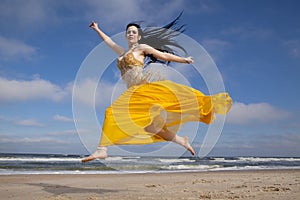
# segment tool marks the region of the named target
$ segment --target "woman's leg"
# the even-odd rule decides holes
[[[103,159],[107,158],[107,147],[101,147],[99,146],[95,152],[89,156],[82,159],[82,162],[86,162],[91,161],[95,159]]]
[[[190,145],[187,137],[186,136],[184,137],[179,136],[171,132],[166,128],[161,129],[159,132],[156,131],[153,125],[154,124],[152,124],[147,127],[144,129],[148,132],[154,133],[159,136],[163,138],[163,139],[167,141],[171,141],[180,145],[184,147],[188,150],[189,150],[192,155],[196,154],[195,153],[194,150],[191,145]]]
[[[195,153],[194,150],[191,145],[190,145],[187,137],[182,137],[175,134],[171,132],[166,128],[161,129],[159,132],[156,131],[154,125],[152,124],[147,127],[144,129],[148,132],[150,132],[157,135],[161,137],[165,140],[167,141],[171,141],[180,145],[184,147],[188,150],[189,150],[192,155],[196,154]],[[107,148],[105,147],[101,147],[99,146],[95,152],[89,156],[82,159],[82,162],[86,162],[91,161],[95,159],[103,159],[107,158]]]

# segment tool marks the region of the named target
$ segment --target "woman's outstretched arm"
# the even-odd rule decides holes
[[[144,55],[151,55],[158,59],[166,61],[182,63],[192,64],[194,62],[192,57],[182,57],[178,56],[168,53],[159,51],[150,46],[145,44],[141,44],[140,46],[143,51]]]
[[[126,52],[126,50],[122,47],[117,44],[108,36],[100,29],[99,28],[97,23],[96,22],[92,22],[89,26],[90,27],[96,31],[100,37],[114,52],[118,54],[118,56],[120,56]]]

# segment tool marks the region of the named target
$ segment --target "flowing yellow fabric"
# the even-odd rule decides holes
[[[201,92],[192,88],[166,80],[148,83],[133,86],[126,90],[118,99],[114,101],[112,105],[106,109],[101,138],[99,146],[105,146],[127,144],[145,144],[166,141],[154,133],[147,132],[145,128],[151,125],[157,133],[162,129],[167,129],[176,134],[182,124],[187,122],[196,121],[208,124],[212,123],[216,114],[226,114],[231,107],[232,103],[230,96],[226,93],[221,93],[210,96],[206,96]],[[128,67],[131,61],[125,63]]]

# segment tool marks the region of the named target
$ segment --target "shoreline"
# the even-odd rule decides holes
[[[109,199],[113,200],[118,199],[297,199],[300,195],[300,169],[270,169],[266,170],[218,171],[195,172],[155,173],[150,173],[142,174],[138,173],[122,174],[53,174],[49,175],[45,174],[9,175],[0,175],[1,179],[0,186],[0,194],[3,199],[46,199],[50,200],[77,199]]]
[[[296,167],[294,168],[270,168],[248,169],[229,169],[207,170],[162,170],[136,171],[132,170],[128,171],[119,170],[113,171],[100,171],[97,173],[93,173],[97,171],[95,170],[89,170],[77,171],[77,173],[74,173],[74,170],[58,171],[47,171],[44,173],[40,173],[44,171],[35,171],[38,173],[21,173],[1,174],[0,172],[0,177],[3,176],[24,176],[31,175],[35,176],[43,175],[47,176],[48,175],[71,175],[69,176],[78,175],[125,175],[146,174],[154,174],[152,175],[161,174],[175,174],[180,173],[178,174],[191,173],[215,173],[238,172],[236,173],[243,172],[250,172],[271,171],[300,171],[300,167]],[[110,173],[105,173],[105,172],[109,172]]]
[[[173,170],[169,170],[163,171],[165,170],[143,171],[133,171],[135,170],[127,171],[121,171],[123,170],[117,171],[100,171],[92,170],[78,171],[74,172],[74,170],[58,171],[45,171],[47,172],[39,171],[31,172],[27,173],[17,172],[4,174],[0,174],[0,178],[2,176],[39,176],[46,175],[44,176],[51,175],[71,175],[69,176],[89,175],[93,176],[94,175],[127,175],[150,174],[154,175],[159,174],[175,174],[180,173],[178,174],[191,173],[216,173],[237,172],[235,173],[244,172],[250,172],[271,171],[300,171],[300,167],[296,167],[294,168],[274,168],[246,169],[229,169],[207,170],[177,170],[171,171]]]

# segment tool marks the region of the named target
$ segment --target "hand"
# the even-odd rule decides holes
[[[90,27],[94,29],[94,30],[98,28],[98,23],[97,23],[93,21],[92,21],[90,25],[88,26]]]
[[[190,57],[185,58],[186,63],[189,64],[193,64],[194,62],[193,57],[190,56]]]

